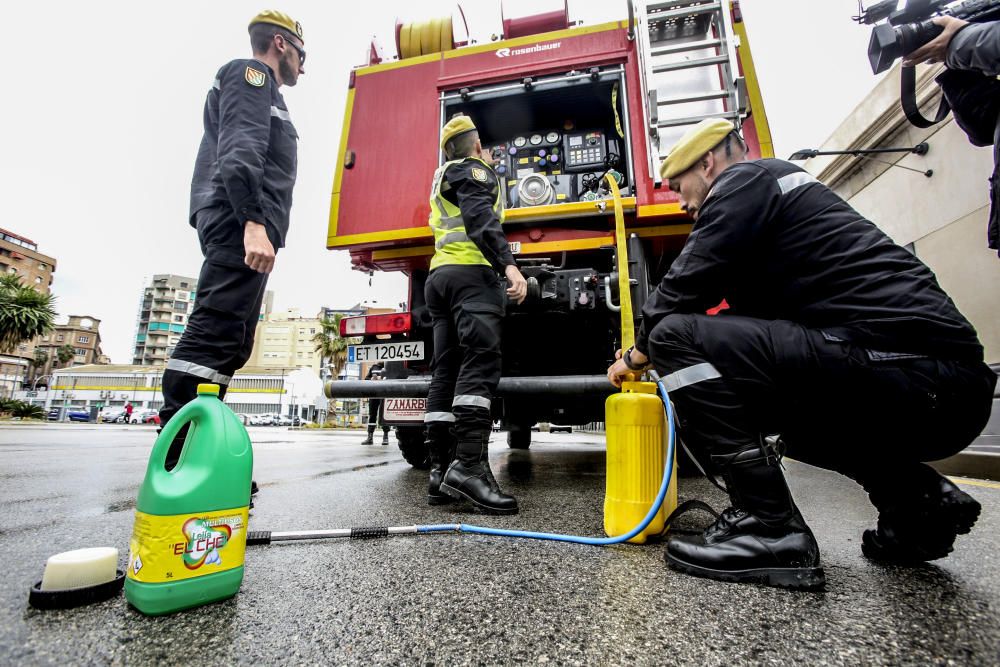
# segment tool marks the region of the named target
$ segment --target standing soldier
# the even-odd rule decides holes
[[[267,279],[274,265],[276,250],[285,244],[297,164],[297,134],[279,90],[281,85],[294,86],[304,71],[305,54],[300,24],[281,12],[267,10],[252,19],[248,29],[254,58],[233,60],[219,69],[204,107],[204,133],[197,157],[192,181],[189,222],[197,230],[204,261],[200,272],[195,305],[185,330],[167,366],[162,381],[164,404],[159,414],[163,425],[185,404],[195,397],[198,383],[218,383],[222,399],[235,371],[242,367],[250,355]],[[178,435],[166,460],[169,468],[175,463],[186,432],[184,428]]]
[[[489,163],[484,160],[478,133],[471,119],[460,114],[442,128],[441,147],[448,161],[436,170],[430,197],[431,214],[428,222],[435,237],[435,250],[425,288],[425,299],[433,320],[434,355],[433,376],[427,400],[426,430],[431,466],[427,501],[433,506],[464,498],[487,512],[512,515],[518,511],[516,499],[502,492],[488,464],[488,441],[492,429],[491,402],[501,374],[500,327],[505,305],[504,292],[497,273],[504,274],[510,284],[505,293],[519,304],[525,299],[527,283],[516,266],[502,228],[503,208],[498,180]]]
[[[367,435],[366,439],[362,441],[362,445],[374,445],[374,433],[380,421],[383,433],[382,445],[386,447],[389,443],[389,427],[384,421],[382,414],[383,405],[384,405],[383,399],[376,398],[372,398],[368,400],[369,408],[369,418],[367,428]],[[380,362],[371,366],[364,380],[383,380],[384,365]]]

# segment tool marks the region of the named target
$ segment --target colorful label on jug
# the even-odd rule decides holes
[[[131,540],[127,575],[131,579],[145,583],[156,583],[178,581],[237,568],[244,564],[248,515],[248,507],[193,514],[160,516],[136,511],[134,528]]]

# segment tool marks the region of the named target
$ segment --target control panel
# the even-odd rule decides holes
[[[601,189],[601,178],[606,171],[613,172],[621,187],[627,190],[627,184],[620,171],[619,142],[608,138],[603,130],[579,130],[561,131],[552,129],[526,132],[486,147],[501,185],[506,208],[520,208],[599,199],[609,195]]]
[[[608,153],[606,140],[602,131],[592,131],[592,132],[569,134],[565,137],[565,162],[566,168],[574,171],[594,169],[603,167]]]

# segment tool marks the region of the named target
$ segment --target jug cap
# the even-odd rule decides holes
[[[202,383],[197,385],[197,395],[211,395],[218,396],[220,390],[218,384],[210,383]]]

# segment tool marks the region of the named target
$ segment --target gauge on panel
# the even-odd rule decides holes
[[[559,134],[553,131],[548,133],[545,137],[545,140],[550,143],[556,143],[559,139]]]
[[[542,141],[542,135],[538,134],[535,134],[530,137],[530,143],[533,145],[537,145],[541,143]]]
[[[515,146],[519,148],[525,146],[527,142],[526,137],[520,136],[515,138],[513,142]]]

